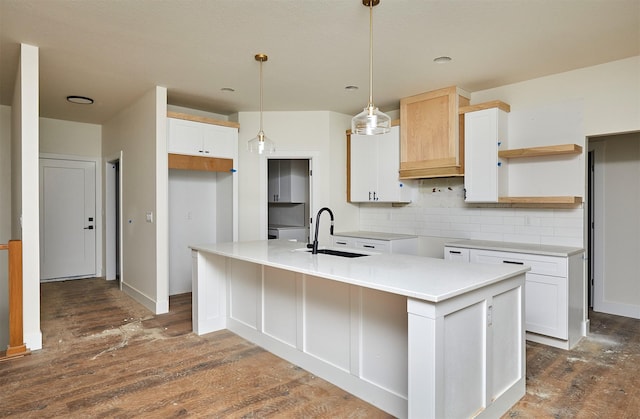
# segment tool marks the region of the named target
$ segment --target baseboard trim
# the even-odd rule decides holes
[[[138,290],[125,282],[121,282],[122,291],[144,306],[146,308],[155,314],[157,314],[157,302],[143,293]]]

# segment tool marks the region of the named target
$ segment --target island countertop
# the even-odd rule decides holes
[[[304,248],[304,244],[282,240],[263,240],[259,241],[233,242],[214,244],[192,245],[191,249],[301,273],[432,302],[440,302],[486,286],[528,271],[528,267],[508,265],[469,264],[461,264],[434,258],[397,254],[371,253],[355,250],[356,253],[368,253],[366,257],[350,258],[321,254],[313,255]]]

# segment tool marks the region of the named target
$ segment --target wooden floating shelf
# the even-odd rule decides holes
[[[176,119],[180,119],[185,120],[213,125],[223,126],[233,128],[240,128],[240,124],[235,122],[229,121],[220,120],[212,118],[170,111],[167,112],[167,117]]]
[[[464,113],[494,108],[498,108],[506,112],[510,112],[510,105],[498,100],[493,100],[495,101],[491,101],[478,104],[459,107],[458,114],[464,114]]]
[[[536,147],[517,149],[499,151],[498,156],[505,159],[547,156],[559,155],[578,154],[582,154],[582,147],[576,144],[562,144],[564,145],[559,145]]]
[[[233,160],[225,158],[207,157],[196,156],[176,154],[168,153],[168,168],[170,169],[187,170],[217,172],[228,172],[233,169]]]
[[[540,205],[549,204],[578,205],[583,202],[582,197],[578,196],[531,196],[529,197],[499,197],[498,203],[517,204],[525,204]]]

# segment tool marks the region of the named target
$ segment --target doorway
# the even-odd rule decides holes
[[[312,160],[308,158],[268,158],[267,163],[268,186],[267,203],[268,212],[267,217],[267,238],[293,240],[305,243],[310,243],[310,231],[312,184],[311,180],[312,172]]]
[[[120,158],[115,158],[106,162],[105,167],[105,255],[106,259],[105,280],[117,280],[121,286],[121,262],[122,258],[121,251],[122,247],[121,242],[121,233],[122,229],[121,218],[121,177]]]
[[[588,184],[589,202],[587,220],[589,255],[588,272],[588,281],[593,280],[592,297],[594,311],[640,319],[640,283],[636,280],[640,267],[638,256],[640,252],[640,219],[637,215],[640,210],[640,188],[637,180],[640,175],[640,132],[615,134],[589,139],[589,157]]]
[[[96,273],[96,235],[98,224],[96,218],[96,163],[92,161],[41,158],[39,162],[40,198],[40,281],[95,277]]]

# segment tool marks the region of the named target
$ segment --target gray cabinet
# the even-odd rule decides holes
[[[268,161],[268,201],[271,203],[303,203],[307,201],[307,192],[309,179],[308,172],[308,161],[296,159],[272,159]]]

